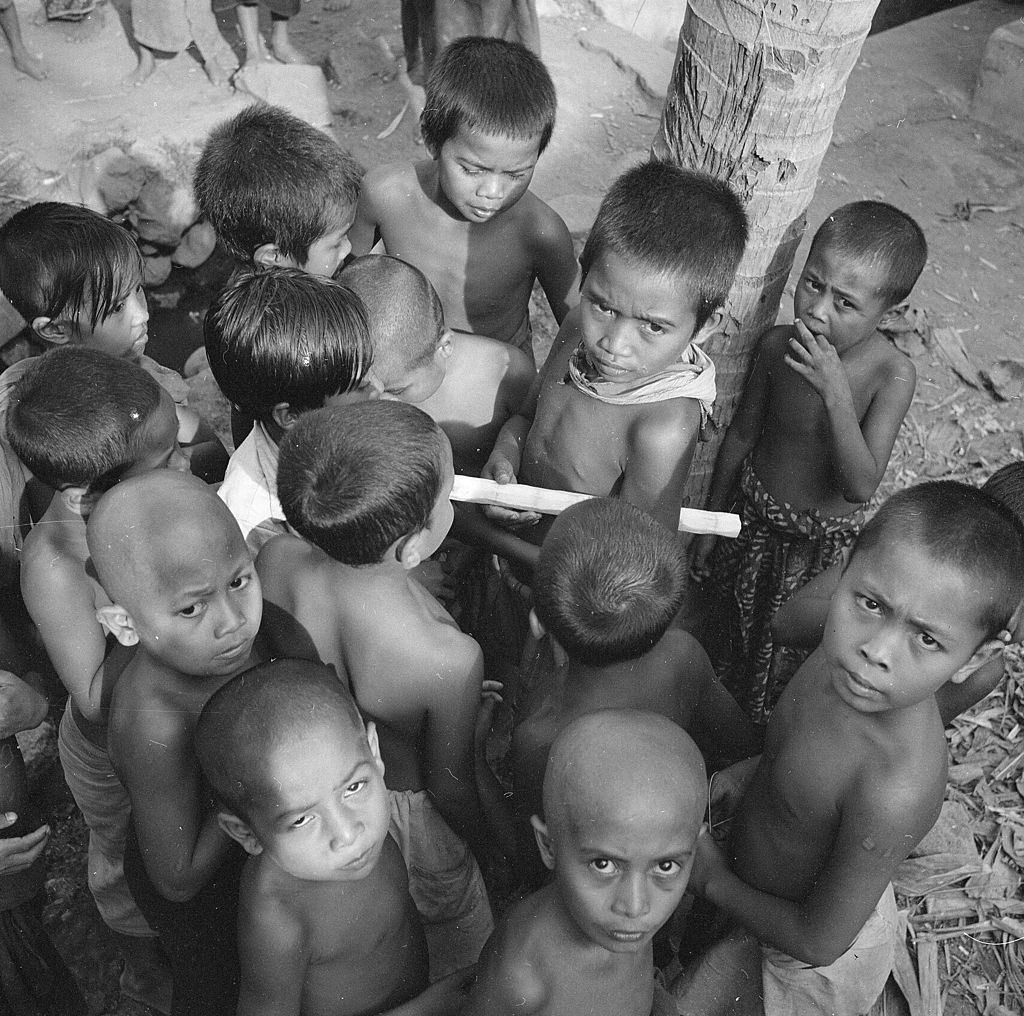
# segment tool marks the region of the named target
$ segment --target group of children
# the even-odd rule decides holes
[[[90,830],[89,883],[103,918],[125,944],[124,993],[177,1014],[435,1014],[864,1013],[880,993],[893,958],[892,874],[938,816],[947,775],[943,722],[993,688],[1024,597],[1024,504],[1016,465],[986,492],[946,480],[897,493],[860,529],[914,392],[914,366],[877,332],[883,316],[910,293],[927,251],[910,216],[877,201],[843,206],[817,232],[797,287],[795,322],[765,334],[715,471],[710,506],[742,510],[742,538],[695,548],[710,565],[704,625],[687,632],[679,615],[691,583],[676,529],[694,449],[712,420],[716,371],[700,342],[715,332],[747,238],[746,214],[730,188],[701,174],[650,161],[613,182],[577,264],[566,225],[528,187],[555,120],[555,93],[541,61],[518,44],[469,37],[451,45],[433,65],[422,128],[431,158],[366,174],[329,138],[274,107],[254,106],[212,131],[195,172],[197,201],[240,267],[205,317],[208,363],[233,412],[234,452],[216,489],[217,454],[172,374],[145,358],[146,312],[137,253],[121,228],[82,208],[36,204],[0,225],[0,288],[51,350],[2,376],[9,447],[4,505],[14,533],[26,509],[35,522],[19,551],[23,601],[69,698],[60,731],[60,761]],[[557,517],[451,503],[456,473],[594,495]],[[549,357],[535,371],[528,308],[538,280],[561,327]],[[11,675],[0,709],[2,733],[39,721],[33,693]],[[0,876],[39,861],[45,830],[0,843]],[[485,884],[508,887],[509,869],[522,891],[495,924]],[[802,664],[780,663],[780,646],[804,646]],[[57,963],[36,972],[61,997]]]

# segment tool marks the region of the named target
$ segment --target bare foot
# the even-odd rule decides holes
[[[222,87],[230,84],[233,75],[238,69],[237,63],[229,69],[216,57],[212,57],[204,61],[204,70],[210,82],[215,86]]]
[[[293,45],[289,37],[288,22],[285,18],[273,22],[271,33],[271,46],[275,57],[284,64],[308,64],[309,62],[306,56]]]
[[[15,67],[23,73],[37,80],[43,80],[47,78],[48,72],[46,67],[41,60],[29,53],[23,46],[16,50],[12,48],[12,60]]]
[[[140,45],[138,64],[134,71],[123,79],[124,84],[138,87],[151,76],[155,69],[155,59],[152,51]]]
[[[308,58],[292,44],[287,37],[279,38],[275,36],[272,42],[273,54],[278,61],[287,64],[309,64]]]

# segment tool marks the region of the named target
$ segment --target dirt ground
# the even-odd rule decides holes
[[[1024,388],[1024,319],[1019,302],[1024,282],[1024,144],[968,118],[970,91],[985,39],[994,27],[1020,16],[1021,8],[995,0],[982,0],[869,38],[855,70],[809,215],[812,228],[836,205],[863,197],[881,197],[917,216],[929,239],[931,258],[895,340],[914,358],[920,378],[916,400],[898,442],[884,486],[892,490],[919,479],[947,476],[978,480],[1009,460],[1024,458],[1022,399]],[[616,64],[603,49],[583,45],[598,22],[582,1],[570,0],[542,21],[543,45],[560,93],[560,127],[536,174],[535,189],[558,208],[577,235],[582,235],[610,178],[648,146],[661,106],[655,89],[640,87],[636,68]],[[294,40],[328,73],[335,134],[365,165],[423,156],[408,114],[389,136],[381,138],[406,101],[378,39],[401,50],[397,0],[360,0],[345,9],[342,0],[309,0],[293,23]],[[49,850],[48,925],[86,992],[92,1014],[108,1011],[116,1002],[116,952],[84,886],[84,829],[55,767],[51,745],[33,768],[38,793],[52,817],[54,832]],[[1020,815],[1019,762],[1002,772],[1020,749],[1021,700],[1019,679],[950,737],[956,764],[981,766],[983,783],[997,772],[1008,789],[994,806]],[[174,365],[200,342],[199,323],[204,301],[223,267],[210,266],[196,276],[179,271],[152,297],[151,353]],[[157,116],[174,119],[166,91],[188,81],[190,101],[205,118],[238,102],[205,85],[197,65],[186,55],[161,66],[155,79],[129,98],[144,105],[150,88]],[[55,169],[51,161],[75,141],[62,118],[50,138],[31,122],[11,124],[15,101],[0,120],[0,137],[7,146],[16,136],[44,174]],[[972,954],[978,991],[960,986],[946,947],[945,1013],[984,1012],[989,1004],[985,986],[996,953]],[[976,838],[987,853],[1009,820],[979,826]],[[15,82],[21,109],[33,111],[32,82]],[[232,14],[221,15],[224,36],[237,43]],[[112,89],[111,117],[124,103]],[[35,117],[47,110],[48,98],[37,103]],[[0,72],[0,92],[10,93]],[[787,297],[781,314],[792,313]]]

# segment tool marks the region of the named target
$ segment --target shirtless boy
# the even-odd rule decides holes
[[[464,1016],[527,1016],[533,1014],[607,1016],[642,1016],[676,1013],[672,1001],[655,982],[652,938],[674,911],[686,888],[705,804],[706,782],[701,754],[685,732],[663,716],[626,710],[604,710],[579,717],[564,728],[552,747],[543,789],[544,816],[532,819],[544,863],[555,873],[551,883],[508,910],[486,947]]]
[[[367,253],[380,237],[387,253],[417,266],[437,290],[451,328],[512,343],[532,357],[529,303],[535,279],[540,282],[556,320],[560,323],[573,303],[577,268],[571,237],[562,219],[529,189],[534,170],[554,127],[556,104],[554,86],[542,61],[522,45],[493,38],[467,37],[450,44],[434,64],[426,89],[426,104],[420,125],[431,159],[411,164],[393,164],[370,171],[365,177],[351,239],[355,254]]]
[[[783,686],[805,655],[775,651],[770,632],[771,619],[782,602],[804,583],[836,561],[864,521],[863,504],[873,496],[884,473],[895,440],[914,393],[916,373],[912,362],[877,331],[882,317],[907,297],[926,263],[925,237],[912,218],[888,204],[868,200],[839,207],[818,230],[795,291],[795,324],[771,329],[762,337],[747,383],[717,459],[707,508],[726,511],[736,501],[744,519],[740,539],[720,541],[710,565],[713,629],[707,636],[711,658],[722,681],[755,721],[764,724]],[[715,541],[704,538],[698,543],[698,568]]]
[[[767,726],[765,750],[733,818],[728,862],[707,833],[701,836],[691,881],[695,890],[762,942],[765,1012],[864,1013],[873,1005],[891,969],[895,922],[891,875],[938,818],[946,786],[947,750],[935,694],[947,681],[962,681],[1011,638],[1007,628],[1024,595],[1024,532],[1008,508],[973,488],[947,480],[910,488],[889,499],[861,532],[832,601],[824,638],[783,692]],[[677,983],[680,1012],[709,1012],[702,991],[728,966],[716,963],[714,946],[695,981]]]
[[[253,104],[212,130],[195,169],[194,188],[200,210],[213,226],[219,239],[242,265],[294,266],[315,275],[331,278],[351,249],[347,235],[353,222],[362,171],[357,162],[328,135],[282,109],[261,102]]]
[[[380,397],[419,406],[443,429],[451,442],[455,470],[458,474],[478,476],[504,423],[521,409],[535,376],[532,358],[505,342],[447,329],[441,303],[434,288],[419,269],[391,256],[367,255],[348,264],[339,279],[359,296],[366,311],[374,355],[373,373],[380,388]]]
[[[572,506],[557,518],[543,544],[533,586],[534,602],[531,620],[538,639],[546,632],[554,638],[555,671],[541,674],[513,732],[511,755],[521,866],[528,869],[535,853],[531,839],[523,837],[523,821],[541,810],[541,789],[548,752],[557,732],[575,717],[602,709],[637,709],[661,714],[689,732],[706,760],[721,763],[744,759],[760,750],[761,738],[715,677],[706,654],[691,634],[671,625],[683,602],[687,583],[686,565],[677,539],[643,512],[626,503],[610,499],[595,499]]]
[[[501,482],[513,482],[624,499],[643,509],[675,533],[687,476],[701,426],[715,398],[714,364],[698,346],[721,324],[720,308],[730,288],[747,236],[747,222],[739,200],[724,183],[665,163],[650,162],[622,174],[605,197],[580,260],[583,274],[580,304],[567,315],[525,410],[504,426],[482,475]],[[541,522],[520,535],[540,544],[551,522]],[[532,516],[492,508],[491,517],[523,523]]]
[[[784,603],[772,622],[772,638],[781,645],[802,647],[810,651],[821,642],[830,605],[844,568],[848,550],[839,561],[806,584]],[[982,700],[996,688],[1004,675],[1004,659],[998,656],[987,661],[965,680],[957,683],[947,682],[935,695],[943,723],[947,726],[958,716]],[[1000,468],[979,488],[1008,507],[1024,527],[1024,463],[1017,461]],[[1015,643],[1024,642],[1024,621],[1019,612],[1014,624],[1010,625]]]
[[[170,976],[156,946],[155,935],[132,898],[124,877],[123,859],[131,806],[124,787],[115,775],[107,751],[107,711],[114,685],[128,655],[115,645],[111,650],[95,609],[109,600],[87,568],[86,524],[99,495],[121,479],[156,469],[184,470],[188,465],[177,443],[178,422],[171,399],[148,373],[132,362],[74,344],[34,358],[14,390],[7,421],[8,441],[31,473],[56,492],[42,518],[26,537],[21,558],[21,586],[25,605],[68,697],[59,732],[59,754],[67,783],[89,829],[88,884],[102,918],[115,933],[126,960],[120,983],[122,993],[165,1010],[170,994]]]
[[[482,655],[476,642],[461,632],[439,602],[409,576],[410,570],[434,553],[448,533],[454,513],[449,498],[454,477],[448,440],[433,421],[418,409],[396,402],[373,402],[358,406],[316,410],[300,418],[282,443],[277,490],[289,525],[300,536],[277,536],[260,551],[258,567],[268,602],[278,608],[268,618],[273,633],[298,629],[320,659],[348,677],[356,703],[376,722],[391,789],[425,791],[452,828],[469,842],[479,858],[492,858],[496,852],[476,783],[474,733],[483,679]],[[501,793],[495,782],[487,805],[497,807]]]
[[[350,1016],[385,1012],[412,1016],[457,1011],[460,999],[448,984],[428,990],[427,946],[410,890],[410,878],[397,841],[389,833],[392,814],[373,723],[365,727],[347,690],[331,669],[305,661],[279,660],[242,674],[220,689],[205,706],[196,729],[196,752],[218,799],[220,825],[250,855],[240,883],[239,942],[241,981],[238,1016]]]
[[[235,921],[238,875],[244,855],[218,825],[194,750],[194,726],[207,699],[233,676],[259,660],[256,639],[262,612],[261,587],[237,523],[210,487],[191,477],[160,470],[122,482],[100,500],[88,523],[88,546],[96,572],[111,602],[97,610],[97,616],[122,645],[138,647],[117,684],[110,709],[109,748],[112,761],[131,798],[132,818],[125,855],[125,873],[134,897],[159,936],[171,963],[174,980],[172,1016],[219,1016],[234,1011],[238,986]]]

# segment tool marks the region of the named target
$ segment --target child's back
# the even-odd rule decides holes
[[[937,818],[945,791],[947,754],[935,693],[947,680],[962,681],[1010,638],[1004,628],[1024,594],[1024,535],[1009,510],[971,488],[948,482],[915,487],[891,499],[862,532],[832,603],[826,637],[784,691],[768,726],[764,755],[737,809],[731,833],[732,872],[707,838],[701,840],[700,882],[694,888],[762,941],[766,1012],[778,1005],[821,1004],[830,1012],[865,1012],[874,1002],[891,968],[895,912],[889,879]]]
[[[295,632],[351,686],[356,701],[380,727],[382,749],[391,789],[426,790],[453,828],[485,855],[494,845],[487,838],[475,780],[474,728],[483,678],[482,656],[476,642],[461,633],[441,605],[411,578],[408,572],[436,550],[450,528],[453,512],[449,497],[454,477],[448,441],[426,414],[400,403],[380,402],[316,411],[299,420],[282,445],[277,489],[290,526],[305,538],[279,537],[267,544],[257,562],[268,602],[276,608],[267,614],[271,630],[295,642]]]
[[[540,654],[552,667],[531,675],[533,689],[516,722],[511,749],[515,810],[522,835],[524,819],[540,811],[540,792],[549,748],[560,730],[577,717],[604,709],[631,709],[660,714],[688,731],[707,760],[732,761],[759,751],[760,738],[715,678],[706,654],[691,634],[671,626],[683,602],[687,582],[685,562],[675,537],[635,507],[612,499],[593,499],[574,506],[558,517],[544,541],[535,575],[533,624],[538,634],[548,633],[554,641],[551,654]]]
[[[422,128],[432,160],[384,167],[366,174],[352,236],[355,253],[367,253],[379,235],[388,253],[417,266],[436,287],[451,327],[509,342],[532,355],[528,304],[535,279],[541,283],[556,318],[560,323],[573,299],[570,294],[577,274],[571,239],[562,219],[528,189],[538,159],[550,137],[555,117],[555,94],[549,75],[540,60],[520,45],[496,39],[466,38],[451,44],[435,64],[428,85]]]

